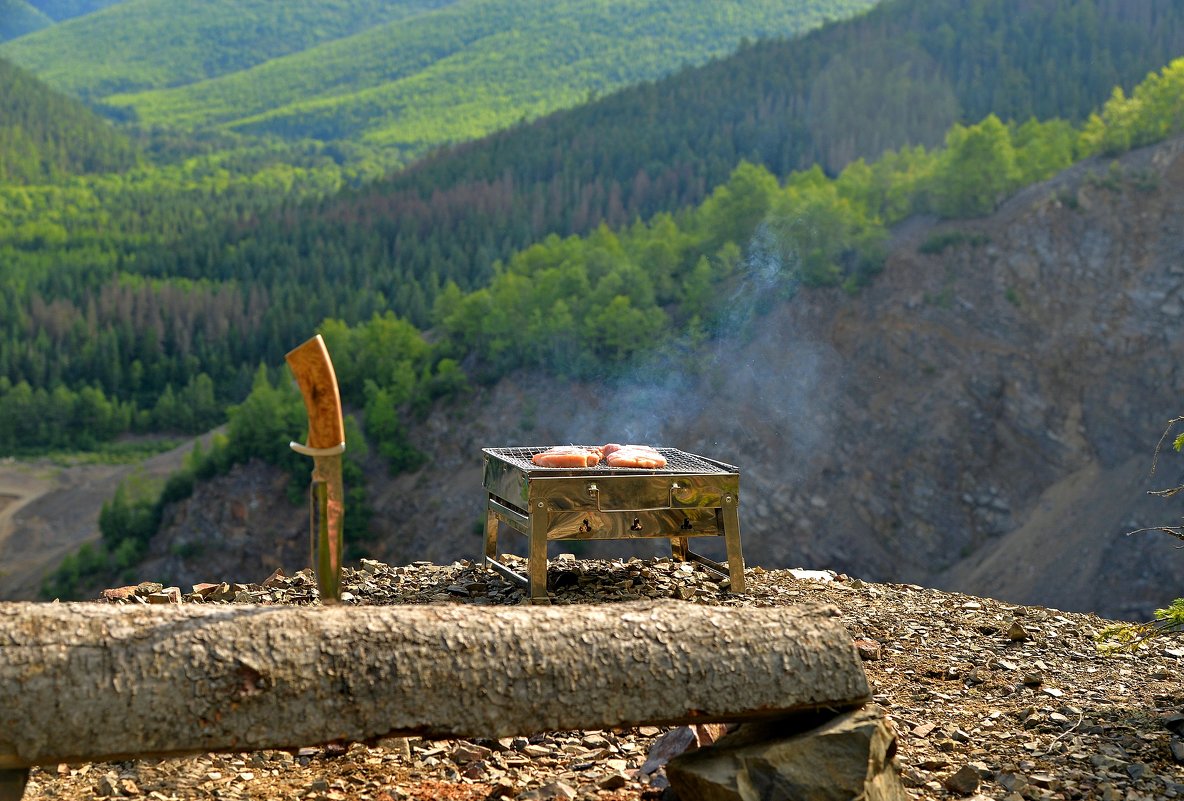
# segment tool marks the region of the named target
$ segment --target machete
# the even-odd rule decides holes
[[[309,426],[307,446],[293,441],[289,446],[298,453],[312,457],[314,462],[309,490],[310,508],[310,544],[311,558],[316,570],[321,603],[337,603],[341,598],[341,573],[343,546],[344,500],[342,467],[345,439],[340,396],[334,369],[322,337],[318,334],[288,353],[285,358],[301,391],[307,411]]]

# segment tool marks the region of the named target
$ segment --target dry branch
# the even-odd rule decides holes
[[[337,741],[367,741],[387,734],[497,737],[542,731],[773,717],[804,709],[854,706],[868,699],[867,679],[847,631],[823,608],[738,609],[662,603],[516,608],[449,606],[301,608],[239,605],[162,607],[14,603],[0,605],[0,768],[141,756],[294,747]]]

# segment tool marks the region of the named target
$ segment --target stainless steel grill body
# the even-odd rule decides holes
[[[602,464],[591,468],[547,468],[534,465],[530,458],[548,447],[484,448],[484,486],[488,494],[484,549],[485,565],[528,587],[532,603],[547,603],[546,576],[547,542],[554,540],[669,538],[674,559],[696,561],[728,577],[732,593],[745,590],[738,518],[739,469],[731,465],[671,448],[657,448],[667,459],[666,469],[614,468]],[[498,521],[527,536],[529,541],[528,576],[522,577],[497,560]],[[689,550],[689,538],[707,536],[724,536],[728,562],[726,566]]]

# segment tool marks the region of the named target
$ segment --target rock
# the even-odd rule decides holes
[[[978,788],[981,778],[978,771],[969,765],[963,765],[958,771],[944,779],[943,784],[947,789],[956,794],[965,796],[974,793]]]
[[[492,754],[491,749],[464,741],[460,741],[452,750],[450,757],[456,764],[463,764],[488,759]]]
[[[835,574],[831,571],[811,570],[796,568],[788,571],[793,577],[800,580],[824,582],[830,582],[834,580]]]
[[[523,801],[561,801],[565,799],[572,799],[576,797],[576,791],[568,785],[558,780],[544,785],[542,787],[519,794],[517,798]]]
[[[865,661],[878,661],[881,657],[881,647],[879,643],[874,640],[864,638],[854,639],[854,644],[861,659]]]
[[[1027,781],[1026,777],[1020,774],[1012,772],[1000,772],[995,779],[997,783],[1010,792],[1014,792],[1021,793],[1027,786]]]
[[[1032,774],[1028,777],[1031,784],[1040,788],[1054,791],[1060,789],[1061,781],[1046,773],[1037,772]]]
[[[1173,760],[1178,763],[1184,763],[1184,742],[1178,736],[1172,736],[1169,746]]]
[[[588,733],[581,740],[581,744],[588,748],[592,748],[596,749],[603,748],[607,748],[610,744],[609,740],[602,735],[597,733]]]
[[[411,748],[410,739],[405,737],[386,737],[378,740],[375,744],[380,747],[406,758],[411,757]]]
[[[100,599],[107,601],[126,601],[132,596],[136,594],[136,586],[132,585],[116,588],[105,589],[101,592]]]
[[[1008,631],[1008,636],[1011,641],[1023,641],[1029,639],[1030,635],[1024,626],[1018,621],[1013,621]]]
[[[692,726],[681,726],[668,732],[655,740],[648,753],[646,761],[639,770],[642,775],[652,774],[665,765],[673,758],[688,751],[693,751],[699,747],[698,735]]]
[[[699,747],[704,747],[712,744],[724,736],[728,730],[727,724],[698,724],[693,727],[695,731],[697,740]]]
[[[228,583],[222,582],[216,588],[212,590],[204,596],[209,600],[216,601],[223,601],[227,602],[235,599],[236,591],[232,589]]]
[[[101,796],[117,796],[121,795],[118,783],[118,775],[113,771],[109,771],[97,779],[94,788],[96,795]]]
[[[604,790],[613,791],[625,787],[628,783],[628,778],[620,773],[613,773],[598,782],[598,787]]]
[[[895,760],[896,740],[879,707],[870,706],[820,721],[818,717],[802,716],[769,723],[745,724],[710,747],[673,758],[667,765],[667,776],[677,797],[699,801],[738,801],[751,798],[862,798],[866,801],[905,801],[908,797]]]
[[[919,738],[925,738],[937,728],[935,723],[928,722],[914,727],[911,731],[912,735]]]
[[[1184,715],[1177,712],[1164,715],[1160,718],[1165,728],[1177,735],[1184,735]]]

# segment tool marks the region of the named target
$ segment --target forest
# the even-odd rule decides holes
[[[90,570],[133,563],[166,502],[185,495],[195,480],[253,456],[282,461],[302,407],[279,366],[285,351],[320,329],[343,368],[339,377],[358,457],[371,448],[394,471],[413,469],[423,458],[406,439],[407,423],[437,401],[526,366],[575,377],[608,376],[658,352],[695,370],[690,353],[727,323],[718,300],[758,268],[774,277],[776,296],[819,290],[857,292],[882,269],[890,227],[916,213],[958,218],[989,214],[1007,196],[1084,158],[1113,155],[1181,131],[1184,61],[1159,69],[1183,50],[1184,1],[1136,7],[1105,1],[1033,5],[999,0],[885,3],[862,17],[794,40],[747,43],[733,56],[437,153],[382,180],[365,183],[339,148],[325,143],[115,127],[3,61],[5,100],[20,116],[0,118],[0,165],[17,164],[0,183],[0,449],[8,455],[107,445],[128,434],[193,434],[228,421],[228,431],[157,496],[113,499],[102,544],[63,566],[58,590]]]
[[[944,174],[928,165],[952,125],[980,125],[993,106],[1008,129],[1020,163],[1064,163],[1069,133],[1055,147],[1059,160],[1034,154],[1059,130],[1082,124],[1116,87],[1132,86],[1166,61],[1138,64],[1184,47],[1184,3],[1156,4],[1154,13],[1107,2],[1058,3],[1038,26],[1030,3],[944,1],[936,4],[889,3],[862,17],[794,40],[749,44],[733,57],[450,149],[385,180],[360,186],[332,148],[314,143],[237,143],[168,133],[126,136],[99,119],[84,128],[62,121],[52,132],[36,119],[74,119],[40,107],[58,96],[28,87],[33,78],[5,81],[29,125],[0,125],[0,136],[36,145],[43,173],[65,175],[58,181],[13,175],[0,185],[0,377],[0,403],[46,403],[56,393],[63,410],[0,441],[6,453],[60,447],[95,413],[106,421],[94,440],[126,431],[201,431],[218,422],[227,406],[245,398],[259,364],[279,365],[284,351],[328,318],[352,327],[391,313],[419,330],[446,324],[460,343],[477,341],[451,307],[487,303],[530,269],[518,251],[576,235],[607,241],[600,259],[628,259],[636,280],[590,265],[586,282],[597,298],[620,305],[613,281],[623,281],[630,314],[657,304],[663,315],[691,324],[696,302],[671,290],[726,277],[743,254],[722,250],[728,238],[703,232],[704,205],[743,160],[781,179],[820,162],[822,175],[851,186],[861,168],[885,182],[893,164],[914,182]],[[859,96],[896,100],[931,91],[934,79],[946,85],[952,106],[936,118],[901,118],[899,108],[940,108],[940,103],[884,102],[884,114],[852,104],[829,104],[874,126],[836,118],[835,130],[877,131],[880,138],[854,141],[827,157],[813,143],[836,146],[837,138],[812,128],[814,95],[854,68],[843,53],[906,52],[895,68],[853,73],[869,84]],[[840,259],[818,254],[808,259],[809,281],[859,284],[873,268],[875,231],[918,202],[898,185],[878,205],[865,198],[852,229],[867,241]],[[595,320],[565,370],[587,371],[628,358],[631,343],[614,343],[604,320]],[[485,343],[469,354],[459,345],[444,355],[482,377],[544,358]],[[948,213],[957,203],[922,186],[917,196]],[[64,408],[84,391],[102,403]],[[738,227],[729,238],[741,252],[748,242]],[[1066,59],[1077,64],[1077,73],[1052,69]],[[96,152],[115,163],[88,167]],[[936,70],[911,69],[923,55]],[[839,204],[859,196],[832,189]],[[1011,175],[986,174],[985,187]],[[962,199],[969,209],[986,201]]]
[[[0,55],[30,70],[56,88],[85,99],[111,117],[145,130],[236,133],[252,141],[279,137],[288,142],[315,141],[329,146],[371,176],[403,165],[440,145],[468,140],[642,80],[652,79],[732,52],[742,39],[790,36],[867,9],[876,0],[811,0],[807,2],[689,0],[676,4],[646,0],[588,0],[539,3],[528,0],[410,0],[342,3],[323,0],[212,2],[164,6],[168,0],[121,3],[70,25],[52,27],[0,46]]]
[[[1062,120],[1006,125],[992,114],[976,125],[951,127],[941,148],[905,148],[870,163],[857,159],[832,180],[816,166],[780,181],[764,167],[744,162],[700,206],[676,215],[665,213],[616,231],[603,224],[587,236],[550,237],[497,264],[490,285],[465,293],[452,282],[437,296],[431,342],[414,326],[389,312],[354,326],[328,318],[319,327],[337,361],[342,397],[361,413],[363,426],[350,419],[351,524],[350,540],[358,555],[365,553],[367,509],[361,459],[373,447],[393,472],[416,468],[423,457],[408,441],[405,424],[439,398],[463,394],[471,379],[490,381],[525,366],[574,377],[604,377],[654,353],[690,375],[697,369],[694,345],[731,331],[727,307],[716,302],[760,269],[772,295],[790,299],[796,292],[833,286],[854,293],[882,269],[889,226],[914,214],[929,213],[953,219],[988,215],[1019,188],[1050,177],[1083,157],[1110,156],[1184,132],[1184,58],[1139,84],[1129,97],[1117,88],[1102,109],[1077,128]],[[291,431],[302,427],[303,406],[294,388],[260,366],[246,402],[229,410],[229,430],[208,453],[195,452],[186,468],[155,497],[132,499],[120,494],[104,507],[101,543],[66,559],[44,588],[45,597],[67,597],[86,576],[136,564],[159,522],[165,505],[189,494],[195,481],[253,457],[287,466],[296,485],[307,471],[284,446]],[[955,238],[924,243],[929,251],[975,244]],[[1099,181],[1141,180],[1107,171]]]

